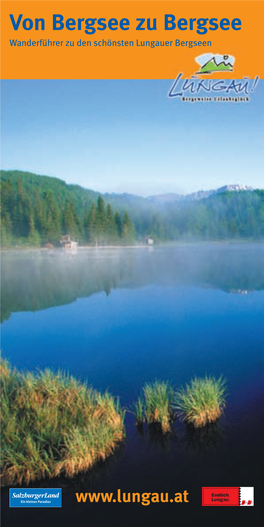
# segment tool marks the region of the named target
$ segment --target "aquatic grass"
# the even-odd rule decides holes
[[[11,372],[10,366],[9,362],[1,357],[0,366],[0,376],[3,377],[9,376]]]
[[[124,422],[124,412],[121,408],[118,400],[108,393],[102,394],[62,372],[54,373],[48,370],[34,374],[30,373],[22,374],[10,368],[6,361],[1,361],[1,368],[4,373],[1,377],[1,410],[2,432],[1,436],[2,446],[1,464],[2,484],[26,484],[46,477],[50,478],[62,475],[70,477],[87,470],[97,462],[106,459],[123,439],[125,435]]]
[[[154,423],[159,425],[163,433],[169,432],[173,414],[172,406],[173,400],[173,390],[169,383],[164,381],[156,381],[153,383],[146,383],[143,388],[143,396],[139,397],[138,402],[134,405],[137,425],[142,425],[145,419],[149,425]]]
[[[226,381],[221,377],[217,379],[211,376],[203,378],[195,378],[188,384],[177,392],[174,397],[174,406],[184,421],[192,424],[196,428],[202,427],[209,423],[215,422],[221,415],[225,406],[226,394]]]
[[[140,396],[137,401],[138,402],[134,403],[134,412],[136,419],[136,423],[138,426],[142,426],[145,418],[145,414],[144,403],[143,397]]]

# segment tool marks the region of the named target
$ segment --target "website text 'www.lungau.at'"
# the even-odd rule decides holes
[[[100,502],[105,503],[140,503],[146,507],[152,503],[189,503],[188,495],[189,493],[185,490],[182,492],[175,493],[173,496],[169,497],[169,493],[165,492],[145,492],[141,493],[137,492],[124,492],[120,490],[122,489],[117,489],[117,494],[111,493],[76,493],[76,498],[78,503],[96,503]]]

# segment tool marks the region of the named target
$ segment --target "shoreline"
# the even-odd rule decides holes
[[[180,241],[180,240],[169,242],[157,243],[153,245],[138,244],[136,245],[114,245],[96,246],[83,245],[77,246],[77,250],[66,250],[61,247],[54,247],[50,248],[42,247],[32,247],[28,246],[22,247],[17,246],[11,247],[0,247],[0,253],[9,252],[59,252],[65,254],[76,254],[80,251],[87,250],[95,251],[108,250],[145,249],[152,250],[156,248],[164,248],[184,246],[203,246],[211,244],[212,245],[244,245],[251,244],[262,245],[264,244],[264,240],[258,239],[246,239],[242,240],[239,239],[235,240],[200,240]]]
[[[27,252],[31,251],[38,252],[59,252],[65,254],[76,254],[80,251],[87,250],[97,251],[98,250],[111,250],[118,249],[116,250],[125,249],[148,249],[153,248],[153,246],[141,245],[121,246],[123,245],[117,246],[100,246],[96,247],[79,245],[76,250],[66,249],[66,250],[61,247],[54,247],[50,248],[42,247],[6,247],[0,248],[0,252]]]

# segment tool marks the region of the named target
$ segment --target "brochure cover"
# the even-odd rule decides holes
[[[260,525],[264,427],[261,410],[263,402],[264,296],[264,242],[263,118],[264,114],[263,1],[145,1],[1,0],[1,278],[2,294],[1,327],[1,471],[2,527],[76,525],[120,527],[171,525]]]

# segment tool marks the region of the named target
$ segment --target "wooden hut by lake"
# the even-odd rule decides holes
[[[145,236],[145,241],[148,246],[150,246],[154,245],[154,240],[150,235],[146,235],[148,236]]]
[[[62,245],[63,249],[68,250],[76,250],[77,248],[78,243],[75,241],[71,239],[70,235],[63,235],[60,240],[60,244]]]

